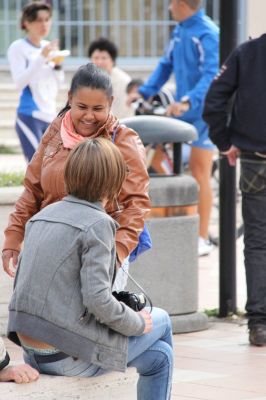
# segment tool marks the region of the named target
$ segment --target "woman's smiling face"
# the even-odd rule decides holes
[[[70,114],[75,129],[78,134],[84,137],[88,137],[94,134],[106,121],[108,117],[110,110],[113,98],[108,97],[104,90],[97,89],[93,89],[88,87],[79,87],[73,94],[69,93],[69,103],[71,106]]]

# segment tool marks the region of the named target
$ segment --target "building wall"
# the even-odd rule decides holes
[[[247,24],[246,28],[247,38],[250,37],[254,38],[257,37],[266,32],[266,1],[264,0],[247,0]]]
[[[175,23],[170,19],[169,6],[169,0],[49,0],[53,7],[53,23],[49,39],[58,38],[60,42],[60,48],[65,48],[71,51],[71,57],[66,61],[76,64],[87,58],[87,52],[90,42],[101,36],[108,37],[118,46],[120,58],[123,64],[133,65],[154,64],[163,52]],[[19,22],[21,11],[21,7],[28,3],[28,0],[0,0],[0,63],[6,63],[6,52],[11,42],[23,35],[19,27]],[[208,14],[214,18],[215,22],[219,22],[219,0],[202,0]]]

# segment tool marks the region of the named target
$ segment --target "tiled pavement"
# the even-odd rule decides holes
[[[266,400],[266,383],[265,378],[266,348],[258,348],[249,346],[245,321],[241,320],[224,321],[219,320],[210,321],[210,326],[208,330],[194,333],[174,335],[175,366],[173,384],[172,400],[200,399],[209,400]],[[22,400],[26,399],[47,400],[58,399],[131,400],[136,399],[135,388],[136,377],[133,371],[129,371],[126,375],[114,374],[96,379],[78,379],[42,376],[39,382],[24,386],[20,386],[10,383],[0,385],[0,400]],[[214,249],[210,256],[199,259],[199,310],[218,308],[218,282],[219,278],[218,263],[218,250]],[[237,244],[238,308],[243,310],[246,296],[242,252],[242,242],[240,238]],[[0,270],[0,319],[6,312],[6,303],[11,291],[12,281]],[[0,242],[2,242],[2,231],[7,221],[7,216],[11,209],[10,206],[0,206]],[[21,361],[21,353],[17,347],[5,340],[12,359],[15,363]],[[217,217],[213,215],[212,228],[217,224]],[[22,161],[17,159],[16,166]],[[6,159],[3,164],[8,165]]]
[[[186,400],[190,399],[207,400],[266,400],[265,365],[266,349],[250,347],[247,340],[246,326],[241,323],[217,321],[210,323],[210,328],[205,331],[193,333],[174,335],[175,366],[173,381],[172,400]],[[39,382],[22,387],[12,384],[3,384],[0,388],[0,400],[27,399],[47,400],[60,399],[136,400],[135,390],[136,376],[132,370],[124,378],[121,373],[90,380],[84,379],[40,377]],[[9,350],[13,361],[17,362],[21,357],[20,353],[16,347],[6,341]]]

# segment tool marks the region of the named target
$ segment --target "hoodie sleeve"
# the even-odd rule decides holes
[[[24,54],[21,48],[17,42],[13,42],[7,51],[7,56],[10,66],[12,78],[18,90],[22,90],[31,83],[32,78],[47,61],[45,57],[43,57],[41,53],[33,60],[29,63]]]
[[[223,65],[211,85],[206,96],[203,114],[203,118],[208,125],[209,125],[210,137],[214,144],[218,147],[220,151],[226,151],[231,147],[230,133],[227,127],[229,118],[229,112],[230,100],[237,89],[238,85],[238,75],[239,71],[238,64],[238,57],[239,51],[237,48],[228,58]]]
[[[217,73],[219,64],[219,56],[218,51],[219,47],[218,38],[218,33],[216,34],[206,34],[200,39],[195,37],[193,39],[198,50],[199,64],[201,69],[202,75],[200,79],[194,87],[189,91],[188,91],[184,97],[188,97],[191,105],[191,109],[199,109],[202,105],[208,89],[214,77]]]

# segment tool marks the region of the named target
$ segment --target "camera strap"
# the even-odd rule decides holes
[[[151,314],[153,307],[152,301],[150,297],[138,282],[132,277],[128,271],[123,268],[123,265],[121,265],[121,267],[123,271],[134,284],[142,291],[149,303],[150,311],[149,311]]]

